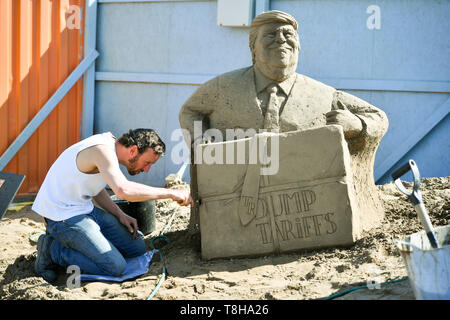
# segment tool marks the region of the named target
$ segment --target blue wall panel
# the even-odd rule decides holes
[[[450,110],[450,1],[426,0],[271,0],[270,8],[289,12],[298,20],[301,45],[298,71],[335,87],[349,92],[364,99],[385,111],[389,117],[390,127],[379,148],[375,164],[375,175],[379,183],[390,182],[389,173],[411,157],[418,163],[422,176],[450,176],[449,118],[445,116]],[[110,131],[117,135],[133,127],[154,127],[168,144],[168,153],[151,171],[150,175],[131,177],[137,181],[158,185],[164,185],[164,177],[177,171],[180,165],[171,159],[171,151],[179,141],[170,141],[172,133],[179,128],[178,112],[184,102],[200,84],[218,74],[251,65],[251,58],[248,46],[248,28],[219,27],[216,22],[217,12],[217,1],[125,1],[112,3],[102,0],[98,7],[97,49],[101,56],[97,60],[97,75],[95,109],[95,132]],[[381,29],[369,30],[366,23],[371,14],[366,11],[372,4],[380,9]],[[402,146],[416,134],[418,138],[405,153],[397,154]],[[428,125],[442,118],[434,128]]]
[[[450,1],[422,0],[376,0],[345,1],[341,0],[292,0],[272,1],[271,9],[283,10],[292,14],[298,21],[302,47],[300,70],[306,74],[310,74],[316,77],[323,77],[375,79],[394,79],[411,80],[450,81]],[[370,15],[365,12],[370,5],[377,5],[380,9],[381,29],[369,30],[365,24]]]
[[[383,184],[392,181],[390,174],[397,169],[408,162],[409,159],[414,159],[419,169],[420,175],[422,177],[435,177],[450,176],[450,157],[449,153],[450,149],[450,139],[448,139],[450,130],[450,117],[448,114],[438,126],[437,126],[425,137],[409,152],[398,161],[395,166],[384,175],[381,178],[378,183]],[[405,176],[406,178],[401,177],[404,180],[413,181],[412,177]],[[401,139],[398,139],[398,143],[402,143]]]
[[[194,86],[184,86],[123,82],[98,82],[96,90],[96,100],[95,117],[96,121],[95,132],[103,132],[110,131],[117,137],[133,128],[151,128],[155,130],[166,144],[167,148],[166,155],[157,162],[151,169],[149,174],[140,174],[132,177],[123,169],[124,174],[131,180],[160,186],[164,184],[164,178],[171,173],[176,173],[181,166],[182,163],[171,161],[171,151],[179,141],[171,141],[172,131],[179,129],[178,118],[178,112],[186,96],[190,96],[195,88]]]
[[[98,62],[98,70],[105,71],[128,72],[142,72],[186,74],[218,74],[237,67],[242,67],[251,63],[251,58],[248,47],[248,28],[230,28],[218,27],[216,23],[216,1],[211,1],[194,2],[120,3],[102,3],[99,8],[99,23],[98,46],[101,56]]]
[[[392,164],[393,166],[388,172],[380,171],[380,165],[383,159],[387,158],[390,154],[400,148],[404,147],[407,140],[415,133],[424,129],[423,121],[431,116],[430,112],[448,102],[450,95],[446,94],[420,93],[405,92],[359,91],[346,90],[349,92],[377,106],[385,111],[389,119],[389,127],[377,152],[374,171],[375,176],[379,184],[387,183],[392,180],[389,175],[397,168],[401,165],[407,162],[409,158],[401,157],[401,160]],[[422,176],[424,177],[443,176],[450,176],[450,146],[448,138],[450,130],[449,123],[444,119],[422,140],[413,148],[414,152],[408,152],[408,157],[414,155],[413,159],[417,162]],[[426,164],[426,168],[422,169],[420,163]]]

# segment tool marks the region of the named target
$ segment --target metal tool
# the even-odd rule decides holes
[[[403,193],[408,196],[414,205],[414,207],[426,232],[428,238],[433,248],[437,248],[439,247],[435,232],[430,220],[428,213],[423,203],[422,199],[422,195],[420,191],[420,175],[419,170],[414,160],[409,160],[407,164],[404,165],[394,172],[391,175],[397,188]],[[411,170],[414,178],[414,183],[412,191],[407,190],[400,179],[400,177],[407,173],[407,172]]]

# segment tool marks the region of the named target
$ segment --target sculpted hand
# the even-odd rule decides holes
[[[193,206],[193,201],[190,194],[190,191],[186,189],[171,189],[171,196],[172,200],[176,201],[178,204],[182,206],[186,206],[191,205],[192,208]]]
[[[346,138],[351,138],[357,136],[361,132],[363,128],[361,120],[356,116],[352,113],[347,110],[338,109],[340,110],[333,110],[326,113],[326,121],[327,125],[335,124],[340,125],[343,127],[344,134]]]
[[[120,214],[119,221],[130,231],[128,232],[133,233],[133,239],[136,239],[138,236],[138,232],[137,234],[138,228],[137,220],[136,219],[124,213],[121,215]]]

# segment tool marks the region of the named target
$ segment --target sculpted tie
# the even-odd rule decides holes
[[[279,131],[279,102],[277,98],[278,85],[274,84],[270,84],[266,89],[266,90],[269,94],[269,98],[266,111],[264,123],[264,129],[272,130],[274,129],[278,129]]]

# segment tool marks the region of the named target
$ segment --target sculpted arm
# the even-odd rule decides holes
[[[181,128],[187,130],[190,135],[190,141],[185,137],[186,141],[188,145],[192,144],[197,137],[194,137],[194,122],[201,123],[201,130],[200,134],[209,128],[209,121],[208,117],[213,111],[216,105],[218,98],[218,79],[216,78],[207,82],[199,87],[183,105],[179,114],[179,120]]]
[[[91,158],[97,168],[105,181],[119,198],[133,202],[145,201],[168,198],[178,202],[181,205],[187,205],[191,204],[191,199],[189,193],[184,190],[179,190],[154,187],[143,184],[130,181],[126,178],[120,169],[119,164],[113,152],[105,146],[99,145],[94,148],[91,154]]]
[[[352,140],[362,147],[366,144],[363,142],[368,139],[373,140],[380,140],[386,132],[388,127],[388,120],[386,115],[383,111],[363,100],[345,92],[337,91],[334,94],[332,104],[332,110],[327,115],[327,124],[340,124],[343,126],[345,135],[347,139]]]

